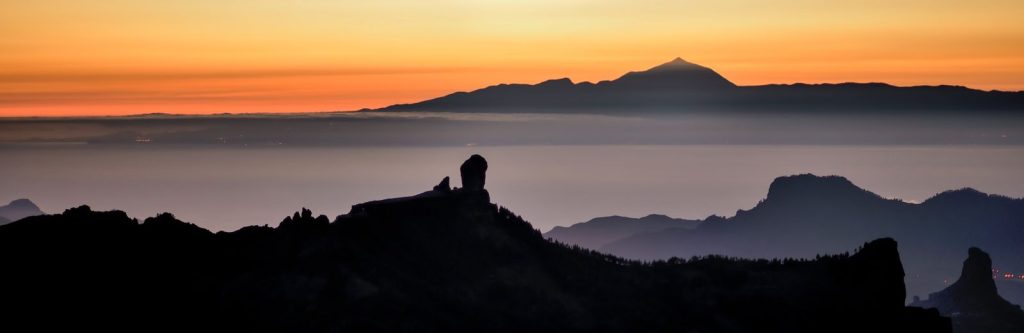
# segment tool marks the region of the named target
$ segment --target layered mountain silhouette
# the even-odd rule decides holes
[[[991,112],[1018,114],[1024,111],[1024,92],[982,91],[959,86],[922,86],[900,87],[882,83],[796,84],[778,84],[754,86],[737,86],[712,69],[677,58],[669,62],[644,71],[628,73],[614,80],[576,83],[567,78],[549,80],[536,84],[500,84],[469,92],[457,92],[446,96],[415,103],[394,105],[377,110],[384,111],[518,112],[580,112],[584,113],[633,112],[679,113],[705,111],[796,111],[820,113],[824,112],[853,111],[860,113],[882,113],[926,111]]]
[[[653,214],[638,218],[618,216],[609,216],[596,218],[567,227],[557,226],[545,233],[545,237],[556,239],[567,244],[577,245],[587,248],[598,249],[612,242],[637,234],[661,231],[674,228],[691,229],[697,226],[700,220],[688,220],[672,218],[666,215]]]
[[[447,178],[430,190],[414,196],[362,203],[332,221],[305,209],[284,219],[277,227],[251,226],[232,232],[213,233],[165,214],[140,222],[119,211],[96,212],[83,205],[57,215],[35,216],[0,227],[0,260],[6,269],[0,276],[0,300],[6,310],[3,325],[43,331],[72,327],[79,330],[128,331],[276,331],[299,332],[352,331],[598,332],[619,331],[782,332],[848,332],[887,331],[950,332],[950,322],[936,311],[904,306],[904,276],[896,241],[885,238],[865,243],[852,255],[826,255],[814,260],[746,260],[714,256],[642,263],[548,241],[524,219],[490,202],[485,183],[486,160],[476,155],[461,167],[462,188],[452,188]]]
[[[28,199],[17,199],[4,206],[0,206],[0,225],[19,220],[26,217],[45,214],[39,208],[38,206]]]
[[[935,308],[944,315],[952,318],[955,332],[970,333],[1007,333],[1024,332],[1024,313],[1020,306],[1011,304],[999,296],[993,276],[992,261],[988,254],[980,249],[973,247],[968,251],[968,257],[964,262],[962,272],[958,280],[947,288],[941,291],[931,294],[927,300],[916,300],[910,305],[928,308]]]
[[[1024,271],[1024,242],[1024,200],[986,194],[972,189],[963,189],[943,192],[919,204],[884,198],[857,186],[843,177],[806,174],[776,178],[769,187],[767,197],[750,210],[741,210],[729,218],[712,217],[704,220],[695,229],[670,228],[654,232],[641,232],[626,236],[594,249],[628,258],[648,260],[711,254],[753,258],[812,257],[817,253],[836,252],[855,246],[863,239],[891,237],[900,241],[904,263],[908,273],[908,289],[911,295],[922,295],[945,288],[945,280],[953,280],[959,268],[959,251],[976,245],[988,248],[998,267],[1007,271]],[[545,235],[557,240],[572,242],[588,234],[571,232],[585,228],[572,228]],[[1010,297],[1012,302],[1020,302],[1024,300]]]

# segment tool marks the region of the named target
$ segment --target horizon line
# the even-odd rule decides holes
[[[6,120],[19,119],[63,119],[109,118],[154,117],[164,116],[168,117],[209,116],[274,116],[317,115],[378,111],[395,106],[410,105],[443,97],[458,93],[468,93],[492,87],[507,85],[519,85],[534,86],[545,82],[561,80],[568,80],[572,85],[589,84],[595,84],[614,81],[627,74],[645,72],[663,66],[680,62],[702,68],[710,70],[722,76],[728,82],[734,84],[736,88],[803,85],[814,86],[843,85],[847,84],[858,85],[884,85],[896,88],[942,87],[962,88],[977,91],[992,93],[1024,93],[1024,90],[979,89],[967,85],[942,83],[938,84],[898,85],[882,81],[835,81],[809,82],[799,81],[745,85],[737,84],[723,75],[713,68],[685,60],[681,57],[675,57],[670,61],[642,70],[627,71],[615,78],[594,81],[590,80],[575,81],[569,76],[550,78],[533,83],[517,82],[504,82],[488,85],[467,90],[456,90],[434,96],[407,102],[398,102],[376,107],[365,106],[360,108],[347,110],[307,110],[285,111],[251,111],[229,112],[189,113],[165,112],[145,112],[125,114],[27,115],[8,115],[0,114],[0,119]],[[306,71],[311,75],[320,75],[315,71]],[[0,107],[0,112],[5,108]]]

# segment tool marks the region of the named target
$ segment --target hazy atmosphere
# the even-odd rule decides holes
[[[414,194],[451,173],[450,162],[478,152],[494,162],[489,177],[494,200],[514,209],[543,231],[607,215],[643,216],[654,212],[682,218],[702,218],[712,214],[731,217],[737,209],[748,209],[767,194],[767,187],[775,177],[797,174],[841,175],[883,196],[918,202],[945,190],[971,187],[986,192],[1022,198],[1024,191],[1024,122],[1020,118],[958,119],[950,116],[918,121],[912,117],[802,116],[660,116],[440,114],[400,114],[297,116],[281,118],[235,117],[175,118],[153,117],[0,121],[6,163],[0,166],[0,200],[27,197],[53,213],[81,203],[104,209],[121,209],[141,218],[165,211],[209,229],[230,231],[251,224],[271,224],[303,206],[332,216],[347,213],[350,205],[378,198]]]
[[[0,2],[0,275],[0,331],[206,332],[407,332],[1020,333],[1024,332],[1024,36],[1024,1],[883,1],[439,0],[435,1],[273,0],[39,0]]]

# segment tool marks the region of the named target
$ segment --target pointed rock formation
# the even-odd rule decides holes
[[[968,252],[968,258],[965,260],[960,278],[953,284],[944,290],[931,294],[927,300],[914,302],[910,305],[928,308],[935,308],[942,314],[952,318],[955,332],[962,333],[979,333],[1024,332],[1024,313],[1019,306],[1011,304],[998,295],[992,272],[992,261],[988,254],[976,247],[971,247]]]
[[[451,192],[452,190],[450,186],[450,178],[446,176],[443,179],[440,183],[433,188],[433,191],[441,192],[448,193],[446,192]]]

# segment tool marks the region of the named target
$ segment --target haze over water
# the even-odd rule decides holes
[[[85,203],[96,209],[122,209],[132,217],[145,218],[167,210],[181,219],[214,230],[234,230],[247,225],[277,224],[280,219],[304,206],[331,217],[348,212],[350,205],[376,199],[416,194],[428,190],[445,176],[452,176],[453,186],[458,186],[458,164],[473,152],[484,155],[490,163],[487,182],[493,201],[510,208],[542,231],[604,215],[641,216],[655,212],[681,218],[702,218],[712,214],[731,216],[738,209],[749,209],[765,196],[774,177],[803,173],[843,175],[858,185],[886,197],[919,202],[941,191],[969,187],[988,193],[1024,197],[1024,146],[1013,145],[692,145],[539,145],[447,147],[233,147],[186,145],[20,145],[3,147],[4,163],[0,165],[0,202],[27,196],[51,214]]]

